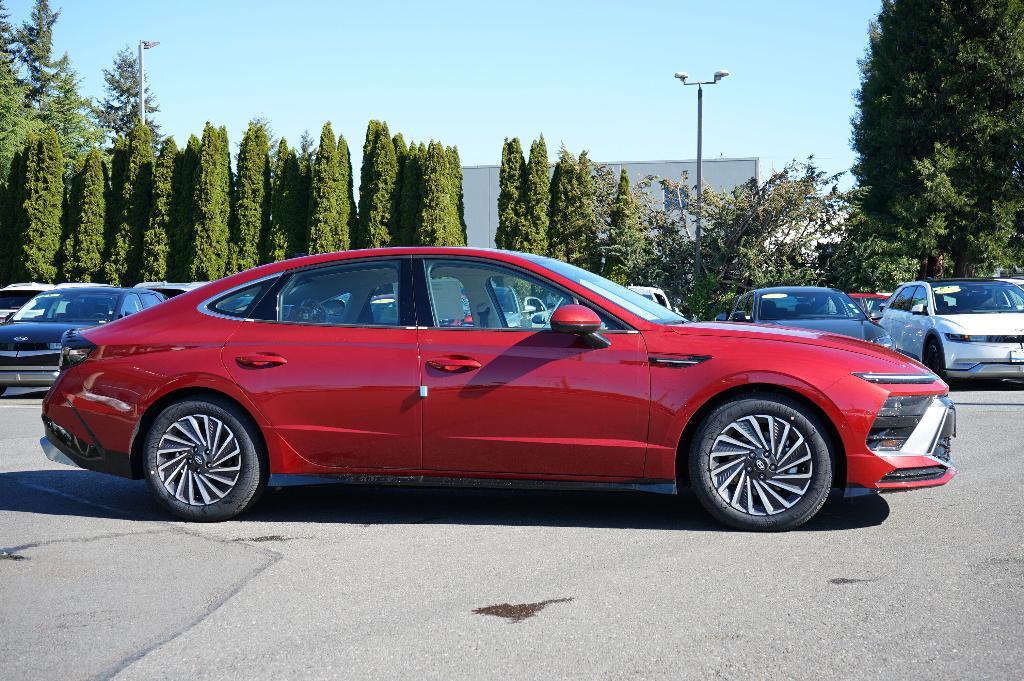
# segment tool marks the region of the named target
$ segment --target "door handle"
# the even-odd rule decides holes
[[[242,366],[256,368],[263,368],[283,365],[287,363],[287,359],[279,355],[272,353],[254,353],[256,354],[246,355],[236,357],[236,362]]]
[[[441,371],[453,373],[476,370],[481,368],[481,363],[471,358],[456,358],[442,358],[427,360],[427,365],[433,368]]]

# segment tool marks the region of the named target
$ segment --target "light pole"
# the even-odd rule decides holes
[[[144,50],[153,48],[161,44],[156,41],[150,41],[140,40],[138,47],[139,79],[138,114],[139,117],[144,123],[146,118],[145,101],[145,81],[144,58]]]
[[[703,85],[710,85],[717,84],[721,79],[730,76],[729,70],[720,69],[714,73],[713,81],[703,81],[687,82],[689,77],[686,72],[678,72],[673,75],[684,85],[696,85],[698,89],[697,138],[697,183],[695,241],[694,282],[699,278],[702,269],[701,248],[702,222],[702,192],[703,188],[702,175],[702,163],[703,159],[702,150],[702,113]]]

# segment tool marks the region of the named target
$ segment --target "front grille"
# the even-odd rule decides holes
[[[879,483],[894,482],[908,482],[923,481],[941,478],[947,470],[944,466],[929,466],[927,467],[903,468],[892,471],[881,479]]]
[[[944,437],[940,437],[937,442],[932,455],[936,458],[948,464],[951,463],[951,437],[948,436]]]
[[[988,343],[1010,343],[1019,344],[1024,343],[1024,335],[991,335],[986,337]]]

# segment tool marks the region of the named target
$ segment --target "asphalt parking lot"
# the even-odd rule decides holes
[[[960,415],[954,454],[961,474],[946,488],[857,500],[833,499],[813,522],[788,534],[762,535],[726,531],[709,520],[692,497],[323,487],[273,491],[245,518],[212,526],[170,521],[149,498],[145,485],[50,463],[40,454],[39,392],[0,397],[0,651],[3,679],[454,678],[1022,678],[1024,674],[1024,447],[1024,386],[999,384],[953,391]]]

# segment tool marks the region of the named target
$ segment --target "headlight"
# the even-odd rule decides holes
[[[965,343],[974,341],[975,342],[982,342],[985,337],[981,336],[972,336],[963,334],[945,333],[945,337],[949,340],[955,342],[960,342]]]
[[[867,446],[874,451],[899,451],[916,428],[925,412],[935,399],[933,395],[913,395],[911,396],[890,396],[879,411],[867,438]]]
[[[86,360],[96,348],[95,345],[80,335],[76,330],[73,329],[68,331],[63,335],[60,346],[59,368],[62,370],[78,364]]]
[[[939,380],[935,374],[929,373],[892,373],[870,372],[854,372],[852,375],[871,383],[880,384],[929,384]]]
[[[892,337],[888,335],[884,335],[877,338],[873,339],[872,343],[878,344],[884,347],[891,349],[895,349],[895,345],[894,341]]]

